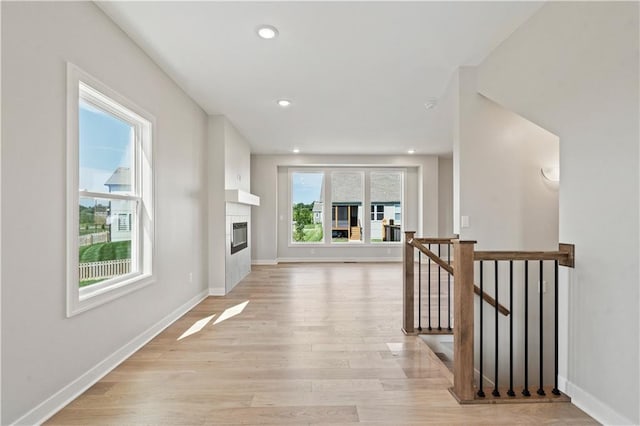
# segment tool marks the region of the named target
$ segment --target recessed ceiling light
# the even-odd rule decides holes
[[[286,99],[281,99],[277,101],[278,105],[285,108],[291,105],[291,101]]]
[[[415,152],[415,150],[414,149],[410,149],[406,152],[409,154],[414,154]]]
[[[275,27],[268,25],[263,25],[258,28],[257,32],[259,36],[260,37],[264,39],[272,39],[278,36],[278,31]]]
[[[300,149],[296,148],[295,148],[291,151],[296,154],[300,152]]]
[[[431,99],[426,102],[425,103],[424,105],[427,110],[434,108],[437,104],[437,100],[435,99]]]

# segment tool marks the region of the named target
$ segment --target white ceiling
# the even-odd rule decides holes
[[[254,153],[288,153],[296,146],[304,153],[339,154],[398,154],[414,147],[418,153],[435,154],[451,152],[452,144],[441,132],[443,119],[437,107],[428,111],[423,103],[443,94],[452,72],[460,65],[475,65],[537,10],[542,3],[516,2],[105,2],[98,5],[131,37],[208,113],[225,115],[250,142]],[[257,38],[256,29],[261,24],[271,24],[279,30],[279,36],[271,41]],[[280,97],[290,99],[294,103],[286,110],[275,104]]]

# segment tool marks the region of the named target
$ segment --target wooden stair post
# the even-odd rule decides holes
[[[407,334],[415,334],[414,323],[414,247],[407,243],[414,238],[415,231],[405,231],[405,236],[403,256],[403,332]]]
[[[453,242],[454,250],[454,348],[453,370],[454,378],[454,385],[451,391],[455,398],[461,403],[474,400],[474,251],[475,241],[458,241]]]

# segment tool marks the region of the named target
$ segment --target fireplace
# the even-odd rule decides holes
[[[231,233],[231,254],[235,253],[243,249],[247,248],[248,244],[248,237],[247,222],[242,222],[238,223],[233,223]]]

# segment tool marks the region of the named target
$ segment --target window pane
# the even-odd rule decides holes
[[[380,171],[371,173],[371,181],[370,198],[372,205],[376,205],[376,218],[371,223],[371,242],[392,242],[401,241],[402,195],[402,173],[394,171]]]
[[[299,243],[311,243],[323,241],[323,225],[324,214],[323,191],[323,183],[324,173],[320,172],[293,172],[291,177],[292,181],[292,241]]]
[[[79,105],[79,188],[86,191],[110,193],[131,193],[133,183],[131,170],[132,164],[134,127],[130,124],[105,111],[100,109],[85,101],[80,100]]]
[[[332,215],[332,242],[351,242],[362,241],[363,237],[362,219],[363,217],[363,174],[360,172],[335,172],[331,174],[332,209],[334,212]]]
[[[81,197],[79,207],[79,286],[84,287],[136,271],[132,266],[132,237],[135,226],[135,202],[127,200],[113,200]]]

